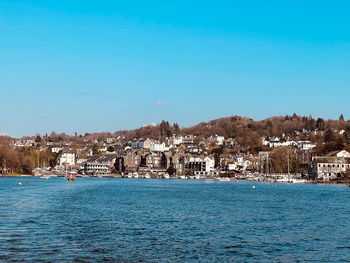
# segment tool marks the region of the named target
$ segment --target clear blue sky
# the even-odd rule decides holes
[[[274,115],[297,114],[337,118],[342,112],[346,119],[350,118],[350,1],[222,1],[116,1],[63,0],[57,1],[0,1],[0,104],[1,116],[0,133],[18,136],[55,131],[70,133],[78,132],[111,131],[134,128],[165,119],[186,126],[223,116],[240,115],[261,119]]]

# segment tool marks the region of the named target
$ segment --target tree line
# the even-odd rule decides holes
[[[4,174],[9,173],[14,173],[31,174],[32,170],[36,167],[52,166],[50,167],[56,166],[56,161],[57,155],[53,153],[48,149],[45,151],[40,151],[40,148],[29,147],[13,148],[13,139],[9,137],[1,136],[0,139],[0,172]]]

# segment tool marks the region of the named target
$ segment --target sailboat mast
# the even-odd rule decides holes
[[[269,177],[269,153],[267,153],[267,174]]]
[[[290,182],[290,167],[289,154],[289,149],[288,151],[288,182]]]

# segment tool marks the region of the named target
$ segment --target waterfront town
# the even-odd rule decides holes
[[[76,134],[72,136],[54,133],[16,139],[5,136],[1,136],[0,161],[1,174],[6,175],[21,173],[44,177],[75,175],[85,177],[167,178],[196,179],[211,179],[216,178],[220,180],[241,179],[284,182],[347,182],[350,172],[350,153],[347,145],[350,125],[341,115],[338,121],[327,121],[294,115],[264,120],[259,122],[246,118],[236,116],[216,120],[189,128],[180,128],[176,122],[172,125],[164,121],[160,124],[152,124],[133,131],[120,131],[113,133]]]

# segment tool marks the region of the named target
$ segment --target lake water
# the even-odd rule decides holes
[[[123,262],[330,262],[350,262],[350,188],[343,186],[319,185],[297,185],[244,182],[222,182],[201,180],[105,179],[79,178],[74,182],[68,182],[62,178],[44,179],[24,178],[1,178],[0,185],[0,261],[43,262],[94,262],[98,261]],[[18,186],[18,182],[22,182],[23,186]]]

